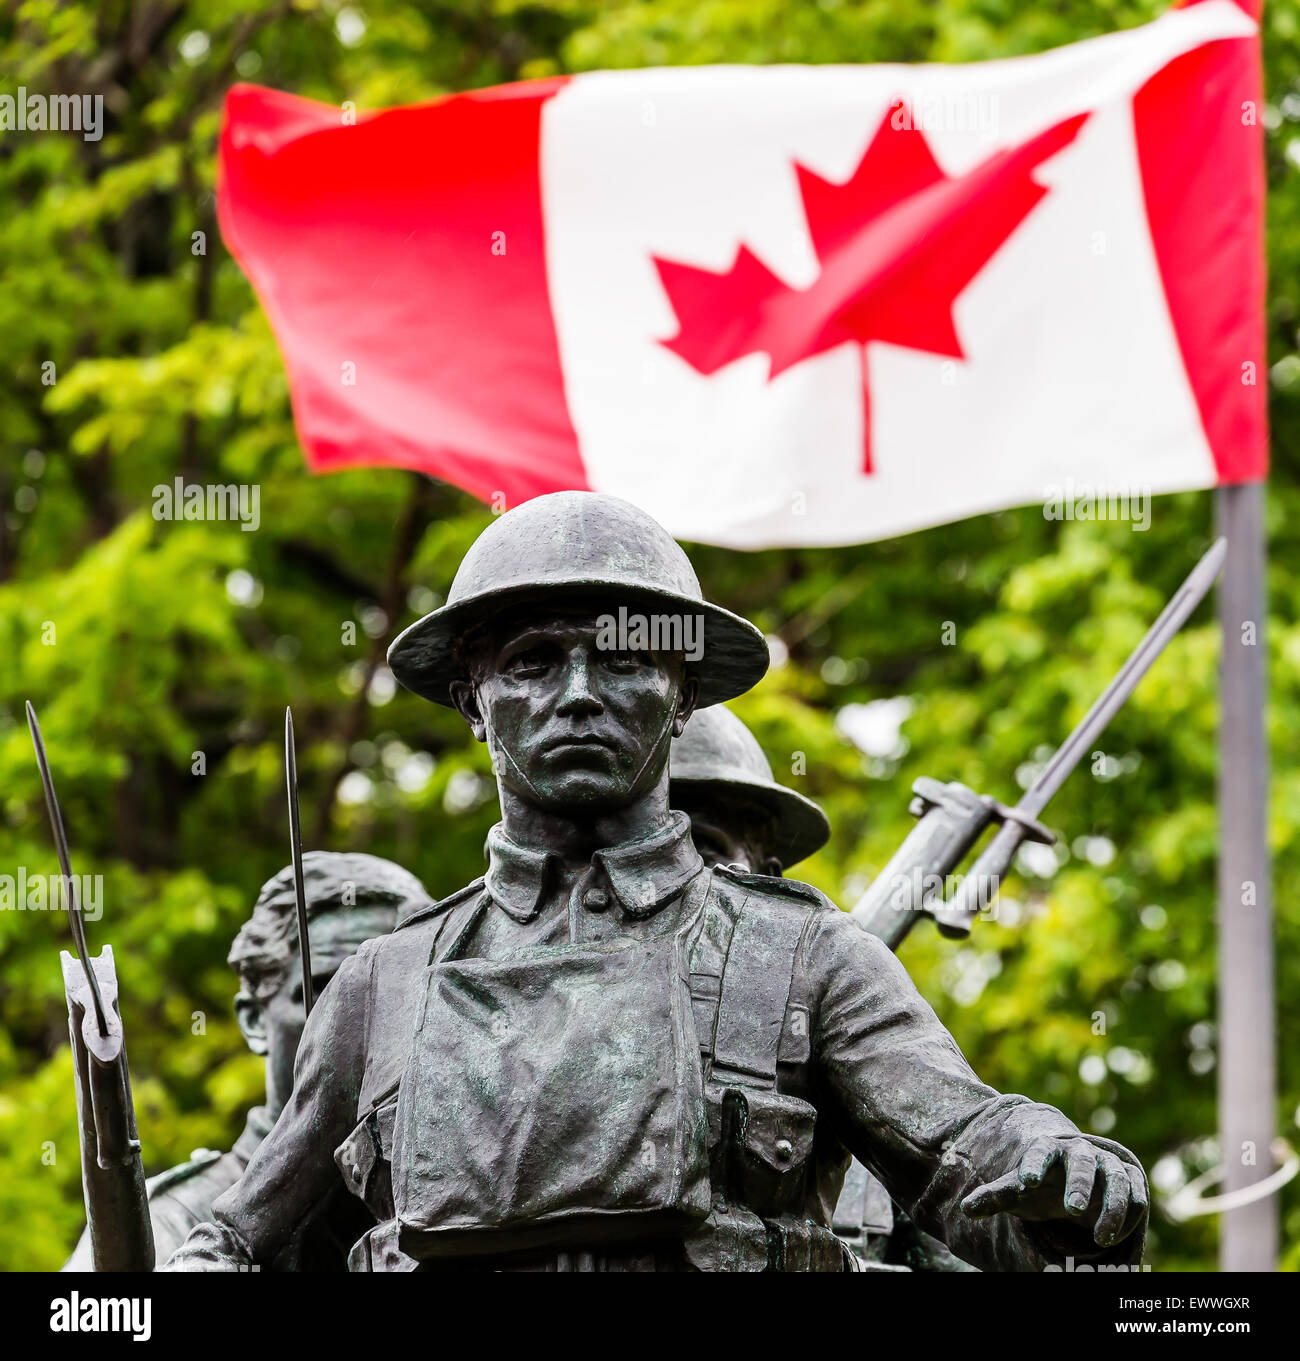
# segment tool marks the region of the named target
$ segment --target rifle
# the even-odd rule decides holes
[[[308,931],[308,915],[301,845],[295,740],[291,708],[286,706],[285,725],[285,761],[287,796],[290,825],[291,857],[295,888],[296,921],[300,952],[300,962],[304,1012],[309,1016],[314,1004],[314,995]]]
[[[929,916],[944,936],[964,939],[1026,840],[1051,844],[1056,838],[1039,820],[1040,813],[1135,689],[1154,662],[1208,592],[1221,571],[1228,543],[1220,537],[1196,565],[1129,658],[1074,730],[1044,766],[1017,805],[1010,807],[961,785],[923,777],[914,782],[910,810],[919,822],[852,910],[851,916],[865,929],[895,950],[921,916]],[[942,899],[940,888],[991,825],[1000,827],[949,903]]]
[[[94,961],[89,957],[82,911],[71,870],[65,830],[35,710],[29,701],[26,710],[65,890],[76,957],[65,951],[59,952],[68,1007],[81,1147],[83,1190],[95,1271],[153,1271],[155,1250],[129,1074],[113,952],[108,944]]]

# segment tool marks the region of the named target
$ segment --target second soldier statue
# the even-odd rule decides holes
[[[920,1228],[982,1270],[1038,1270],[1065,1262],[1131,1264],[1140,1259],[1146,1223],[1146,1177],[1123,1146],[1082,1132],[1056,1109],[982,1084],[891,952],[810,886],[704,862],[669,797],[669,747],[695,711],[744,693],[767,669],[766,643],[751,624],[705,601],[685,554],[651,518],[617,499],[578,491],[539,498],[499,517],[468,551],[443,606],[408,629],[389,651],[394,676],[429,701],[454,707],[492,753],[503,817],[489,837],[487,874],[444,901],[410,913],[343,963],[306,1023],[289,1103],[238,1182],[171,1260],[170,1269],[234,1270],[271,1262],[340,1182],[375,1219],[350,1252],[354,1270],[853,1270],[853,1261],[830,1228],[850,1155],[869,1167]],[[639,639],[611,645],[610,618],[649,623]]]

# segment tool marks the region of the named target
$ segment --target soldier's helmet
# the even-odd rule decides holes
[[[436,703],[451,705],[449,683],[466,675],[460,646],[468,631],[500,611],[528,603],[591,603],[662,618],[694,618],[702,629],[700,657],[686,665],[700,680],[699,706],[714,705],[749,690],[767,670],[768,654],[763,634],[748,621],[705,600],[695,573],[684,551],[662,527],[644,511],[620,499],[595,492],[566,491],[535,498],[499,516],[473,543],[458,568],[444,604],[409,627],[389,647],[388,663],[396,679],[408,689]]]
[[[770,764],[751,730],[725,706],[692,715],[681,736],[673,740],[670,757],[670,803],[678,793],[694,795],[697,802],[707,798],[720,807],[735,807],[742,815],[747,807],[763,813],[772,829],[769,848],[787,869],[821,848],[830,838],[830,825],[820,806],[807,797],[775,781]]]
[[[344,907],[359,907],[397,910],[412,903],[423,904],[429,901],[427,891],[416,877],[392,861],[366,853],[306,851],[301,859],[309,918]],[[262,886],[255,907],[293,894],[295,886],[294,867],[288,864]]]

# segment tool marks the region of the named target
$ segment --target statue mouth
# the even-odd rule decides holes
[[[556,738],[545,744],[544,750],[549,753],[566,749],[597,748],[611,751],[615,750],[615,744],[609,739],[593,734],[570,734]]]

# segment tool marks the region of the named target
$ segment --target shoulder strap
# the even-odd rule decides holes
[[[714,1080],[767,1089],[775,1088],[779,1045],[791,989],[797,949],[813,909],[799,904],[771,904],[749,892],[740,906],[723,969],[712,1066]]]
[[[220,1151],[208,1149],[195,1149],[190,1160],[154,1175],[147,1180],[146,1187],[148,1196],[152,1197],[177,1185],[191,1178],[220,1160],[223,1155]]]
[[[443,899],[436,902],[429,902],[408,913],[400,913],[393,931],[401,930],[449,911],[469,896],[481,891],[485,881],[481,876],[462,889]]]
[[[462,897],[438,925],[428,960],[429,964],[461,958],[468,943],[478,925],[491,898],[480,880],[473,886],[478,890],[475,895]]]
[[[806,903],[810,906],[821,908],[835,907],[822,892],[808,883],[782,876],[770,876],[747,870],[737,865],[717,866],[719,874],[727,880],[747,890],[756,890],[781,899],[792,900],[798,905]]]

